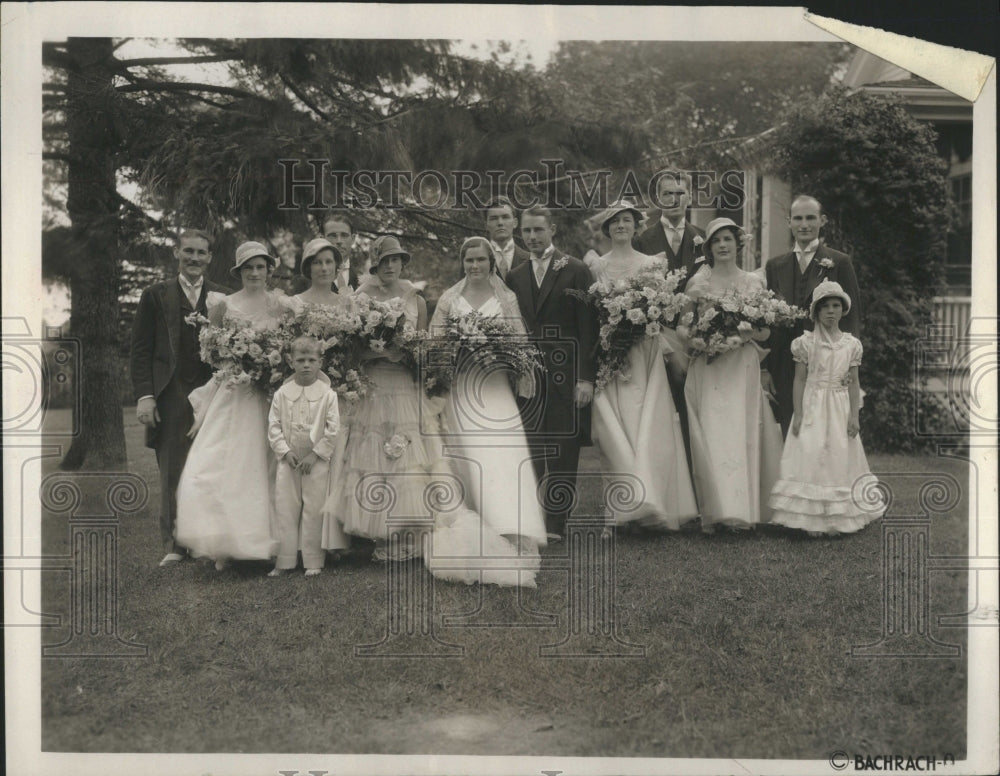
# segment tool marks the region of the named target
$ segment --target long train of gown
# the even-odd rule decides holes
[[[717,523],[742,528],[768,521],[770,513],[768,502],[772,486],[778,478],[782,447],[781,431],[767,403],[760,384],[760,348],[754,343],[747,343],[737,350],[720,355],[710,365],[704,356],[694,359],[687,374],[685,389],[690,435],[694,481],[704,527]]]
[[[448,462],[464,487],[464,504],[453,512],[444,512],[437,515],[432,541],[433,553],[426,563],[433,576],[458,582],[534,587],[536,574],[540,566],[538,547],[547,543],[544,518],[537,496],[537,483],[528,445],[507,375],[501,371],[487,372],[475,367],[456,376],[445,410],[445,441]]]
[[[463,506],[437,515],[432,540],[433,555],[426,563],[434,577],[460,582],[533,587],[540,562],[538,547],[547,543],[544,517],[537,495],[537,482],[529,447],[507,371],[476,366],[459,370],[445,404],[443,427],[447,461],[464,488]],[[500,314],[500,306],[492,298],[478,310],[484,314]],[[472,312],[472,307],[460,296],[457,312]]]

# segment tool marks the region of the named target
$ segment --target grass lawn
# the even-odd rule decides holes
[[[438,639],[463,648],[461,658],[355,657],[355,646],[379,642],[386,632],[385,567],[355,559],[329,564],[321,577],[265,579],[268,563],[243,563],[219,574],[211,564],[191,561],[160,570],[156,465],[130,409],[125,415],[130,468],[150,486],[149,508],[122,520],[119,532],[119,634],[149,647],[147,657],[124,659],[42,659],[42,750],[65,752],[243,752],[404,753],[825,759],[832,751],[965,754],[967,672],[964,629],[938,627],[937,617],[966,610],[966,574],[955,570],[931,573],[931,634],[940,641],[963,646],[962,659],[853,658],[850,647],[878,642],[882,629],[881,532],[879,523],[852,537],[812,540],[774,527],[743,534],[702,535],[695,524],[674,535],[624,535],[617,539],[615,611],[620,641],[645,648],[642,657],[551,658],[540,648],[562,641],[568,633],[566,543],[547,548],[537,590],[488,589],[436,583],[432,619]],[[872,456],[873,471],[892,474],[896,513],[912,514],[923,472],[948,472],[962,484],[963,495],[955,509],[932,518],[931,554],[966,553],[968,463],[959,460]],[[66,573],[44,573],[43,611],[63,615],[64,626],[45,630],[45,643],[59,643],[69,636],[70,587]],[[70,553],[66,516],[45,514],[43,532],[46,553]],[[466,627],[444,619],[473,612],[482,622],[517,622],[528,627]],[[582,493],[583,508],[595,511],[597,489]],[[596,471],[596,455],[588,451],[581,466]]]

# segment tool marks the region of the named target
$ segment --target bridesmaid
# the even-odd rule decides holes
[[[374,385],[355,408],[344,456],[344,478],[329,511],[342,516],[345,532],[376,541],[374,560],[407,560],[422,555],[420,531],[403,526],[391,536],[386,510],[367,509],[360,496],[366,492],[374,494],[383,486],[392,493],[395,513],[402,515],[420,515],[425,513],[424,491],[434,471],[445,470],[440,439],[436,434],[422,433],[420,426],[422,392],[413,374],[400,362],[400,354],[387,347],[382,353],[370,351],[361,357],[368,362],[366,370]],[[386,235],[376,239],[371,248],[371,276],[357,289],[356,296],[366,295],[378,301],[403,300],[407,327],[427,328],[427,307],[416,286],[400,276],[411,258],[395,237]]]
[[[768,498],[778,474],[782,450],[781,433],[761,387],[759,362],[765,353],[757,343],[767,339],[769,332],[765,327],[750,334],[741,347],[717,356],[710,364],[703,355],[693,359],[687,375],[685,393],[688,408],[694,481],[705,532],[712,533],[716,524],[737,528],[748,528],[769,520]],[[717,218],[707,225],[704,248],[707,264],[697,271],[686,288],[686,294],[696,299],[704,295],[719,296],[731,290],[746,291],[764,290],[764,278],[739,268],[737,261],[745,243],[744,231],[729,218]]]
[[[352,310],[355,306],[349,294],[333,291],[333,285],[343,261],[342,253],[326,238],[320,237],[308,242],[304,248],[300,268],[301,275],[311,283],[308,289],[290,298],[294,309],[297,314],[310,305],[338,309]],[[340,404],[340,430],[335,441],[335,448],[330,460],[330,480],[328,492],[333,493],[343,477],[343,466],[347,440],[349,436],[352,407],[350,402],[344,401]],[[321,545],[323,549],[331,551],[335,560],[342,552],[350,547],[350,540],[344,532],[338,515],[324,515]],[[321,371],[321,378],[329,382],[328,377]]]
[[[616,523],[636,522],[644,526],[675,530],[698,515],[679,422],[666,374],[664,356],[672,350],[663,336],[647,335],[628,353],[627,367],[631,377],[617,379],[596,392],[593,407],[594,441],[600,449],[604,472],[621,472],[639,477],[644,490],[644,499],[626,512],[614,515]],[[610,207],[602,216],[601,231],[611,242],[611,250],[593,262],[592,269],[598,282],[615,283],[626,281],[643,272],[665,273],[665,260],[637,252],[631,245],[642,216],[635,206],[624,200]]]

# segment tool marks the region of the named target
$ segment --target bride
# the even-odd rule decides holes
[[[191,549],[192,556],[213,558],[221,571],[231,559],[269,560],[275,553],[278,544],[272,539],[274,461],[266,437],[269,404],[265,396],[250,385],[222,385],[215,379],[188,395],[195,414],[194,441],[181,476],[177,496],[178,509],[177,532],[178,542]],[[265,286],[269,274],[277,262],[259,242],[245,242],[236,250],[236,262],[230,273],[242,281],[243,289],[231,295],[208,294],[209,321],[217,327],[230,322],[251,326],[257,330],[275,329],[291,311],[287,298],[280,292],[269,292]]]
[[[612,476],[617,472],[635,475],[643,485],[644,496],[627,511],[612,515],[618,524],[634,521],[643,526],[675,530],[698,514],[680,427],[668,381],[663,357],[672,351],[664,336],[646,335],[628,354],[629,377],[619,377],[596,393],[593,405],[593,430],[595,441],[601,452],[603,470]],[[615,283],[630,279],[641,272],[652,271],[662,276],[666,271],[665,261],[634,251],[632,240],[641,220],[641,214],[633,204],[623,200],[609,208],[602,216],[601,231],[611,239],[612,250],[592,263],[592,269],[598,282]]]
[[[432,540],[432,556],[426,561],[433,576],[454,581],[533,587],[540,562],[538,548],[546,543],[545,520],[536,496],[537,484],[529,448],[507,371],[472,365],[458,368],[443,414],[444,436],[452,469],[465,487],[465,504],[459,511],[437,515]],[[516,298],[496,274],[494,253],[485,237],[471,237],[462,244],[459,254],[465,277],[441,295],[431,321],[431,334],[442,334],[449,322],[473,313],[507,322],[517,334],[527,336]],[[530,380],[520,380],[517,392],[528,397],[534,388]]]

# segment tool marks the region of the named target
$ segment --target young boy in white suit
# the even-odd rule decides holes
[[[319,342],[315,338],[303,336],[293,341],[288,359],[294,370],[294,377],[277,390],[272,400],[268,425],[268,441],[278,461],[275,488],[278,552],[275,567],[268,576],[277,577],[296,567],[300,548],[307,577],[320,575],[325,562],[325,550],[321,547],[323,520],[321,513],[327,495],[329,480],[329,461],[334,449],[334,441],[340,425],[337,395],[327,380],[321,379],[322,354]]]

